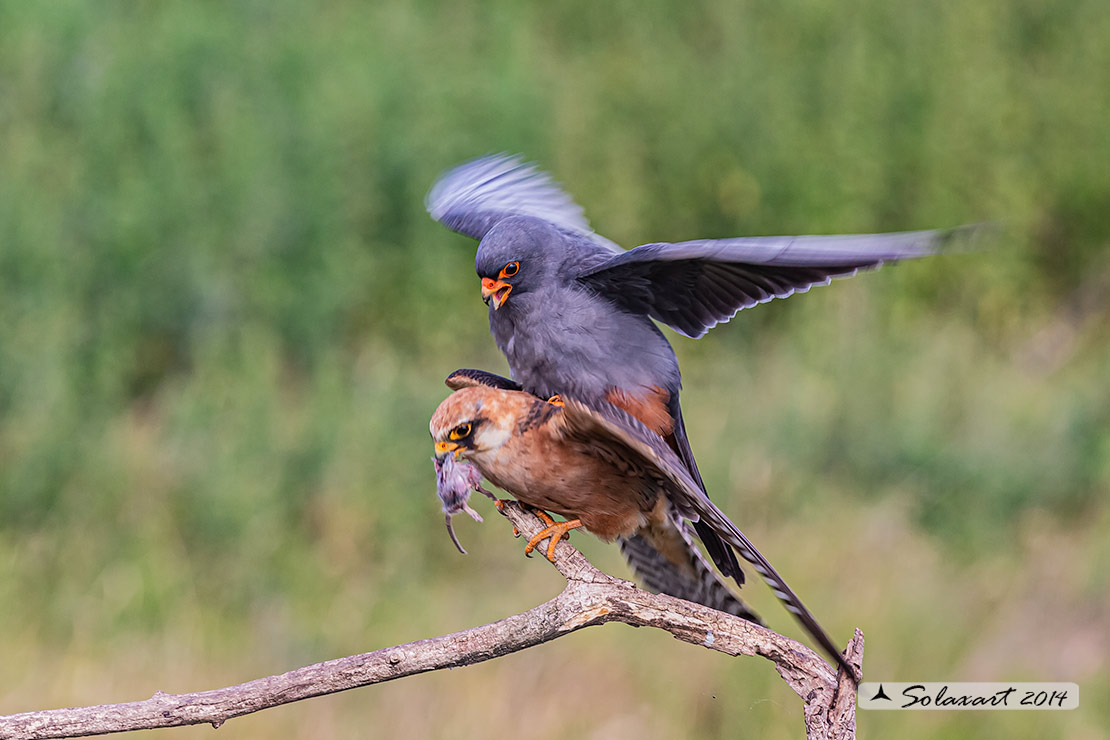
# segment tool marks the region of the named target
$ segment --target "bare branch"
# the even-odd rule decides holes
[[[856,687],[850,677],[836,671],[808,647],[760,626],[719,611],[668,596],[649,593],[628,582],[599,572],[575,549],[563,541],[555,550],[555,566],[568,582],[561,595],[526,612],[460,632],[321,663],[226,688],[187,694],[156,693],[150,699],[129,703],[38,711],[0,717],[0,739],[64,738],[206,723],[218,726],[229,719],[280,705],[438,669],[464,666],[492,659],[549,641],[585,627],[612,622],[665,629],[679,639],[733,655],[761,656],[773,661],[782,678],[804,700],[807,738],[855,738]],[[541,530],[540,521],[515,502],[507,502],[501,511],[523,535],[530,536]],[[857,629],[846,653],[849,662],[861,669],[864,635]]]

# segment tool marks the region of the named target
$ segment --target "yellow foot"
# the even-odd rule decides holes
[[[543,539],[550,538],[550,542],[547,548],[546,557],[550,562],[554,562],[554,550],[559,540],[565,537],[569,539],[569,532],[574,529],[582,527],[582,522],[578,519],[568,520],[568,521],[553,523],[546,527],[531,538],[525,548],[525,554],[529,555]]]
[[[561,407],[565,405],[561,398],[560,394],[555,394],[548,399],[547,402],[554,405]]]

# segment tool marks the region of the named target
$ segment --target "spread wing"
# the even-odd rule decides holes
[[[578,276],[582,283],[630,311],[646,314],[695,339],[719,323],[727,321],[740,310],[828,283],[834,278],[851,276],[862,270],[877,268],[885,263],[935,254],[958,235],[970,233],[979,227],[969,226],[956,229],[857,235],[760,237],[648,244],[618,254]]]
[[[482,370],[463,368],[453,372],[443,381],[453,391],[468,387],[485,386],[501,390],[522,391],[522,386],[513,380]]]
[[[467,162],[442,174],[426,197],[425,205],[432,218],[457,232],[479,240],[499,221],[510,216],[534,216],[567,230],[587,235],[599,243],[615,246],[593,232],[581,208],[548,174],[519,156],[502,153],[483,157]]]
[[[564,398],[563,433],[567,438],[605,447],[609,454],[637,465],[649,474],[663,482],[670,499],[682,516],[706,523],[743,558],[748,561],[807,632],[848,674],[858,679],[856,670],[847,663],[831,639],[783,578],[740,530],[708,497],[695,482],[675,454],[662,439],[633,417],[615,406],[605,405],[593,409],[575,400]]]

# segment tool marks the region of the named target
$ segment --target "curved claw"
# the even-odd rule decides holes
[[[548,560],[553,563],[555,548],[561,538],[569,538],[569,531],[583,526],[580,518],[561,522],[553,522],[531,538],[525,548],[525,555],[530,557],[530,554],[543,539],[551,538],[545,554]]]

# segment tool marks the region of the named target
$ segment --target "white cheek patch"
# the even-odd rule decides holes
[[[484,424],[474,438],[474,446],[463,455],[478,466],[486,477],[496,485],[502,485],[489,475],[491,470],[504,470],[508,460],[504,446],[511,436],[510,432],[502,428]]]
[[[509,430],[499,427],[493,427],[483,430],[477,437],[478,447],[485,452],[491,452],[500,448],[508,441],[511,435]]]

